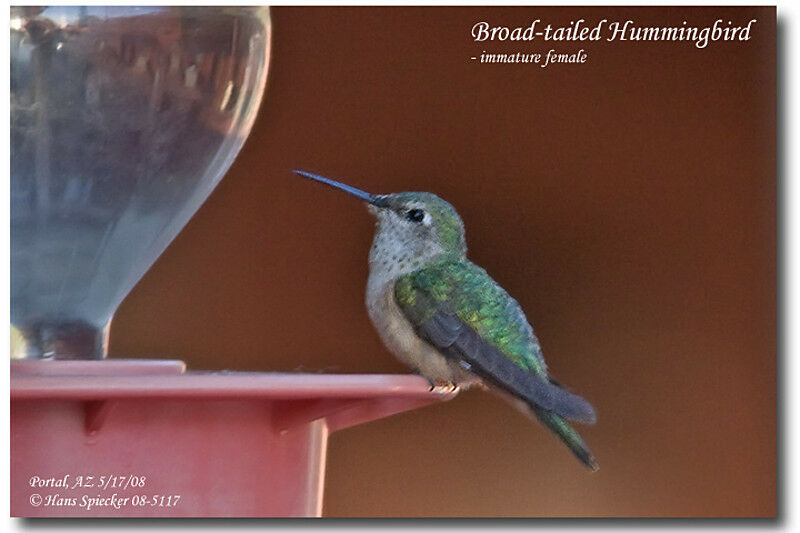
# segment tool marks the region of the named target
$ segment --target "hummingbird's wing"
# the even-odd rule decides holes
[[[420,336],[453,360],[488,383],[534,406],[564,418],[591,424],[595,422],[595,411],[586,400],[566,390],[550,380],[538,341],[518,303],[481,268],[466,260],[460,260],[430,265],[400,278],[395,285],[395,298],[398,306]]]
[[[489,384],[521,400],[530,407],[531,413],[556,434],[569,449],[589,468],[596,470],[597,464],[591,451],[565,418],[591,423],[595,422],[595,411],[586,400],[563,389],[549,379],[539,344],[519,305],[482,269],[466,260],[431,265],[396,280],[394,295],[398,306],[420,336],[450,359],[457,362]]]

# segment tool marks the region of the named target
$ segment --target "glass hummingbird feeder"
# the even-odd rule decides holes
[[[12,7],[10,16],[11,228],[11,293],[12,359],[103,359],[106,354],[109,324],[119,304],[217,185],[249,134],[264,91],[269,56],[270,18],[266,7],[92,7]]]

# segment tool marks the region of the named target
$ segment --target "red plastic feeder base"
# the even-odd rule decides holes
[[[453,397],[453,393],[430,389],[426,379],[409,375],[340,375],[186,371],[181,361],[109,360],[101,361],[13,361],[11,369],[11,516],[26,517],[273,517],[321,516],[327,437],[334,431]]]

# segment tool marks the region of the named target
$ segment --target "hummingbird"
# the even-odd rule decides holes
[[[295,170],[296,174],[337,188],[363,201],[376,220],[376,230],[369,254],[369,272],[366,290],[366,305],[369,317],[384,344],[398,359],[435,386],[447,386],[455,390],[477,385],[494,390],[524,413],[538,420],[553,432],[584,465],[593,470],[599,468],[594,456],[569,421],[593,425],[597,418],[590,402],[566,389],[549,375],[540,344],[520,305],[484,269],[468,260],[464,225],[454,206],[430,192],[403,192],[388,194],[372,194],[316,174]]]

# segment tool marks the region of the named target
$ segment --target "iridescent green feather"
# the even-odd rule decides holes
[[[396,299],[409,320],[416,325],[422,324],[443,305],[478,333],[481,338],[498,349],[518,366],[539,375],[546,376],[546,369],[539,344],[519,304],[481,268],[466,259],[461,258],[435,263],[399,278],[395,286]],[[416,305],[419,291],[439,305],[428,308]]]
[[[547,371],[538,341],[519,304],[482,269],[464,258],[455,258],[428,265],[412,273],[400,277],[395,284],[395,298],[407,319],[417,326],[423,324],[439,310],[445,308],[456,315],[478,333],[482,339],[495,347],[518,366],[530,372],[547,378]],[[584,464],[593,470],[599,468],[591,452],[578,434],[564,418],[555,413],[531,404],[531,413],[554,432]]]

